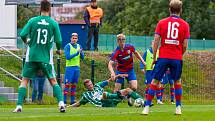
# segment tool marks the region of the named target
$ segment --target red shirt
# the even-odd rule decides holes
[[[111,60],[116,62],[117,64],[116,68],[117,68],[118,71],[123,72],[127,72],[133,69],[134,68],[133,65],[134,64],[133,61],[133,54],[135,51],[135,50],[134,46],[133,46],[129,44],[125,44],[125,46],[122,51],[120,48],[121,47],[117,47],[114,52],[113,52],[111,56]]]
[[[156,27],[155,34],[156,34],[160,35],[161,39],[161,44],[159,52],[159,58],[164,58],[171,59],[182,60],[183,52],[183,43],[184,39],[189,39],[190,35],[189,24],[178,16],[170,16],[170,17],[160,20]]]

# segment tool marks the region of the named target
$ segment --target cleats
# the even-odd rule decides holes
[[[13,110],[13,113],[18,113],[22,112],[22,106],[17,106],[15,110]]]
[[[182,114],[181,110],[181,106],[177,106],[176,109],[175,115],[181,115]]]

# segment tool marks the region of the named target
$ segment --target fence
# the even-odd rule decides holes
[[[153,40],[153,37],[151,36],[126,36],[126,39],[127,43],[133,44],[137,50],[141,50],[143,51],[149,47],[151,46],[151,40]],[[189,42],[188,46],[188,50],[215,50],[215,40],[209,40],[201,39],[203,40],[194,39],[190,39]],[[106,51],[113,51],[117,45],[116,39],[116,35],[102,34],[100,34],[99,37],[99,50]]]

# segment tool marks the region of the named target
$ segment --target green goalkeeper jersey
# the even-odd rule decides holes
[[[58,23],[48,16],[36,16],[38,17],[31,18],[25,26],[22,31],[20,35],[23,41],[28,43],[28,47],[26,54],[26,62],[40,62],[53,64],[53,46],[55,42],[58,50],[60,49],[62,40],[60,31]],[[27,36],[30,39],[29,42],[26,41]]]

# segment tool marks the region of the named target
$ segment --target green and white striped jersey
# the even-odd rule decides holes
[[[82,105],[84,105],[89,102],[90,103],[96,106],[101,107],[102,107],[102,102],[101,102],[103,91],[104,93],[103,87],[101,87],[101,84],[103,83],[98,83],[94,85],[94,90],[92,91],[88,91],[83,93],[81,98],[80,103]]]
[[[36,16],[38,17],[31,18],[25,26],[22,31],[20,35],[23,41],[26,42],[26,37],[30,38],[30,40],[28,43],[28,48],[26,54],[26,62],[40,62],[53,64],[53,46],[55,42],[58,50],[59,50],[61,45],[62,39],[58,23],[48,16]]]

